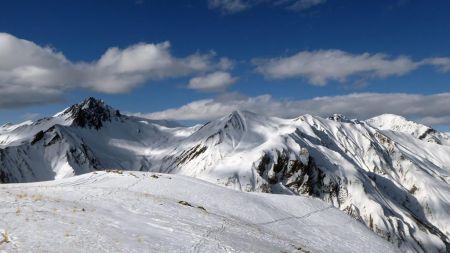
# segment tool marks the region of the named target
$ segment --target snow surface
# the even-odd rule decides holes
[[[248,193],[234,191],[192,178],[175,175],[114,171],[109,172],[96,172],[61,180],[39,183],[0,185],[0,212],[2,216],[0,223],[0,251],[11,252],[226,252],[398,252],[395,247],[374,234],[361,224],[333,207],[315,199],[306,197]]]

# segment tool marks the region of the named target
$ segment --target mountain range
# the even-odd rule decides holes
[[[100,100],[89,98],[52,116],[19,124],[6,124],[0,127],[0,183],[20,183],[64,179],[101,170],[145,171],[190,176],[240,191],[306,196],[322,200],[341,210],[405,252],[450,252],[450,135],[408,120],[400,116],[384,114],[367,120],[349,119],[342,115],[333,115],[328,118],[306,115],[288,119],[265,116],[246,111],[235,111],[221,118],[199,125],[186,127],[172,121],[152,120],[123,114]]]

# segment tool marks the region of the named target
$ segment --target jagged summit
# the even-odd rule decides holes
[[[224,127],[231,127],[237,129],[241,129],[239,130],[245,131],[246,127],[246,123],[245,120],[247,112],[245,112],[245,115],[243,112],[236,110],[237,111],[233,111],[229,116],[228,114],[227,120]]]
[[[229,137],[236,134],[240,136],[243,132],[247,132],[247,134],[252,134],[250,133],[254,131],[248,131],[253,130],[259,126],[269,126],[274,124],[278,119],[278,118],[266,116],[249,111],[245,110],[235,110],[229,114],[219,119],[212,121],[205,125],[214,131],[225,131]]]
[[[261,120],[258,120],[262,118],[266,119],[266,117],[257,114],[249,111],[243,110],[235,110],[230,113],[216,120],[210,121],[203,125],[202,129],[213,129],[213,131],[220,130],[225,130],[229,131],[233,130],[242,131],[246,131],[247,120],[248,121],[252,122]]]
[[[255,113],[251,111],[245,110],[234,110],[226,116],[222,118],[236,118],[247,119],[251,119],[260,117],[264,117],[262,115]]]
[[[345,116],[346,115],[340,114],[334,114],[330,116],[327,119],[333,120],[339,122],[350,122],[352,121]]]
[[[67,109],[61,114],[69,118],[73,119],[73,125],[81,127],[85,127],[94,128],[98,130],[103,126],[103,122],[107,121],[111,121],[112,117],[121,117],[120,111],[113,108],[108,105],[102,100],[97,99],[90,97],[77,104],[73,105]]]

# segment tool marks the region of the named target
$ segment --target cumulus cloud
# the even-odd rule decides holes
[[[120,93],[127,92],[146,81],[201,74],[210,71],[229,69],[234,65],[232,61],[226,58],[217,59],[216,54],[212,52],[205,54],[196,53],[182,58],[174,57],[170,52],[170,43],[166,42],[155,44],[140,43],[123,49],[115,47],[107,50],[99,59],[92,62],[71,62],[61,53],[49,47],[42,47],[30,41],[20,39],[6,33],[0,33],[0,93],[2,97],[0,101],[0,109],[27,105],[60,101],[65,90],[76,88],[85,88],[106,93]]]
[[[60,53],[54,51],[47,47],[40,47],[29,41],[18,39],[8,34],[0,33],[0,92],[1,96],[0,103],[0,108],[5,108],[12,107],[16,105],[24,105],[46,103],[59,100],[61,93],[61,89],[71,85],[70,79],[75,79],[77,75],[71,63]]]
[[[188,88],[202,91],[211,92],[217,92],[226,90],[226,88],[236,82],[238,78],[232,77],[230,73],[221,71],[217,71],[206,75],[193,78],[189,81]]]
[[[339,50],[318,50],[316,51],[303,51],[291,56],[268,59],[254,59],[253,62],[256,66],[256,70],[267,78],[278,79],[296,78],[301,77],[306,78],[311,84],[321,86],[325,85],[330,81],[344,82],[353,77],[370,79],[371,78],[385,78],[391,76],[402,76],[424,65],[432,65],[437,67],[444,72],[450,70],[450,58],[430,58],[419,61],[415,61],[406,56],[392,57],[381,53],[373,54],[366,53],[358,54],[353,54]]]
[[[140,115],[148,118],[157,119],[188,120],[209,120],[217,118],[227,114],[235,110],[247,110],[266,115],[287,118],[291,118],[306,114],[316,115],[326,117],[336,113],[340,113],[352,118],[365,119],[385,113],[390,113],[404,116],[410,119],[415,120],[428,125],[450,125],[450,107],[447,105],[450,100],[450,93],[443,93],[431,95],[424,95],[400,93],[392,93],[388,94],[380,93],[358,93],[340,96],[317,97],[312,99],[302,100],[279,100],[275,99],[269,95],[265,95],[254,97],[247,97],[237,94],[232,93],[212,99],[206,99],[194,101],[178,108],[174,108],[158,112],[149,113]]]
[[[169,41],[157,44],[146,44],[142,43],[131,46],[125,49],[113,48],[108,49],[104,55],[95,63],[90,65],[80,66],[85,68],[85,73],[89,73],[86,82],[87,86],[98,91],[109,93],[120,93],[128,91],[146,80],[154,80],[187,75],[202,72],[221,67],[222,63],[212,63],[213,54],[194,54],[184,58],[176,58],[171,55]]]

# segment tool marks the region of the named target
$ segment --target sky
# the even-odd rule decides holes
[[[95,97],[124,112],[154,119],[169,119],[187,122],[205,121],[222,116],[234,110],[247,110],[274,116],[289,118],[308,113],[325,117],[339,112],[350,118],[366,119],[384,113],[397,114],[444,131],[450,131],[450,30],[449,1],[390,0],[382,1],[338,0],[199,0],[195,1],[157,0],[110,0],[46,1],[2,0],[0,6],[0,125],[7,122],[19,122],[52,115],[87,97]]]

